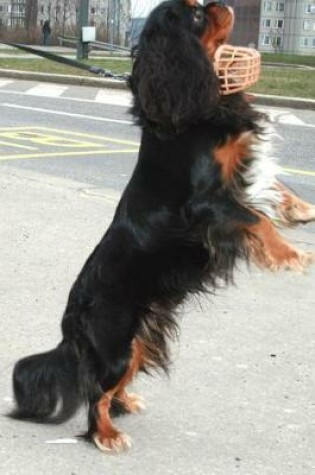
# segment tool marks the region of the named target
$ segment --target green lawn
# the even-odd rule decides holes
[[[91,76],[91,74],[80,69],[58,63],[44,59],[30,59],[8,58],[1,58],[0,54],[0,69],[9,69],[25,71],[40,72],[45,72],[53,74],[78,75]],[[85,62],[85,63],[97,66],[111,70],[113,73],[120,74],[130,71],[131,67],[131,60],[121,61],[117,61],[109,59],[91,59]]]
[[[278,68],[269,68],[263,67],[259,82],[251,89],[253,92],[272,95],[283,95],[293,97],[298,97],[315,99],[315,71],[307,70],[288,69]]]

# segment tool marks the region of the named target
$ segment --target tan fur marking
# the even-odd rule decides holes
[[[220,5],[213,5],[207,8],[207,14],[209,18],[209,26],[201,39],[201,42],[206,50],[208,55],[210,59],[213,59],[216,49],[227,41],[232,31],[234,22],[234,14],[232,9],[228,7]]]
[[[186,0],[186,4],[190,7],[194,7],[197,6],[198,2],[198,0]]]
[[[237,138],[231,138],[226,144],[219,148],[215,149],[214,153],[214,157],[216,161],[221,165],[222,169],[222,176],[224,180],[228,182],[232,179],[236,169],[240,165],[243,160],[249,156],[249,150],[253,140],[252,134],[246,132],[236,139]]]
[[[131,446],[131,441],[129,437],[118,430],[112,423],[109,413],[112,399],[117,396],[117,400],[121,397],[125,397],[125,402],[128,403],[133,410],[129,412],[135,412],[137,402],[133,397],[133,405],[130,403],[132,402],[125,391],[125,387],[131,382],[138,372],[142,365],[143,357],[142,353],[143,349],[141,343],[134,339],[132,346],[132,356],[130,360],[128,369],[115,388],[114,388],[103,395],[97,406],[98,411],[97,428],[97,432],[93,438],[97,447],[104,451],[114,451],[119,452],[128,448]]]
[[[113,394],[111,393],[106,393],[101,399],[97,406],[98,411],[97,432],[93,437],[94,442],[99,449],[103,451],[120,451],[124,449],[123,442],[124,438],[122,433],[113,425],[109,415],[109,411]]]

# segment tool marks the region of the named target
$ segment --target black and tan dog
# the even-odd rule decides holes
[[[222,97],[211,59],[212,43],[218,32],[217,24],[218,16],[231,22],[231,10],[218,3],[203,7],[190,0],[170,0],[159,5],[151,14],[142,33],[135,60],[130,84],[134,99],[133,113],[142,129],[141,145],[137,165],[118,205],[111,225],[85,264],[71,290],[62,323],[63,338],[58,347],[46,353],[25,358],[16,364],[13,379],[16,408],[13,417],[41,422],[61,422],[71,417],[83,401],[89,405],[88,438],[104,451],[121,450],[130,445],[130,439],[112,424],[110,410],[136,412],[142,408],[142,400],[126,391],[127,386],[139,370],[167,369],[169,362],[168,340],[175,336],[177,328],[175,310],[189,295],[216,288],[219,282],[231,280],[235,264],[240,259],[248,259],[252,256],[267,267],[305,267],[314,256],[296,249],[280,236],[267,211],[273,209],[287,221],[307,221],[314,218],[314,209],[303,203],[299,212],[299,201],[275,181],[259,186],[259,194],[253,192],[261,161],[254,149],[261,133],[261,115],[251,107],[241,94]],[[215,46],[225,39],[215,38]]]

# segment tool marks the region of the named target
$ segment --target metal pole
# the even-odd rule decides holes
[[[82,43],[82,27],[88,26],[89,16],[89,0],[80,0],[78,15],[77,19],[78,33],[77,52],[76,56],[78,60],[84,59],[88,59],[88,43]]]
[[[13,0],[11,0],[11,9],[10,14],[11,28],[13,27],[13,12],[14,4]]]
[[[121,18],[121,4],[120,0],[117,0],[117,34],[117,43],[120,44],[120,36]]]
[[[63,3],[63,15],[62,32],[62,36],[65,36],[65,30],[66,16],[67,0],[64,0]]]
[[[109,19],[110,23],[109,28],[110,28],[109,35],[109,42],[112,46],[111,47],[112,52],[114,49],[114,45],[117,44],[119,35],[120,9],[120,1],[118,0],[111,0],[109,6]]]
[[[110,0],[109,5],[109,42],[111,46],[110,48],[112,52],[113,51],[114,39],[115,19],[115,5],[114,0]]]

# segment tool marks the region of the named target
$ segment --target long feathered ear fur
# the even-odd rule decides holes
[[[206,18],[203,19],[203,23],[197,26],[193,16],[196,9],[189,7],[181,0],[163,3],[153,11],[147,22],[141,35],[130,81],[130,85],[134,96],[133,114],[138,118],[140,125],[151,126],[162,131],[182,131],[189,125],[195,124],[208,117],[220,98],[219,89],[219,83],[212,66],[198,38],[202,35],[206,26]]]

